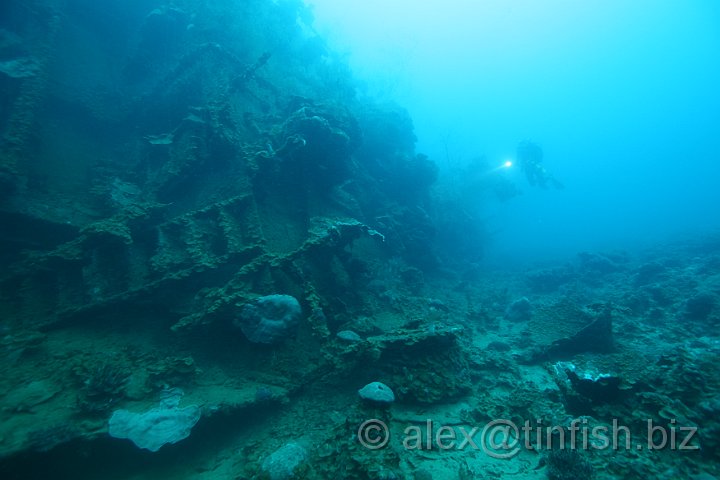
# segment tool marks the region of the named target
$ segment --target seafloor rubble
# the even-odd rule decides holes
[[[583,253],[566,265],[523,271],[484,271],[475,265],[485,237],[459,205],[432,194],[437,172],[432,161],[415,152],[412,123],[400,108],[360,100],[344,62],[312,31],[300,2],[102,2],[49,0],[4,6],[0,30],[0,59],[2,155],[0,159],[0,363],[0,475],[4,478],[418,478],[681,478],[710,479],[719,474],[720,402],[719,322],[720,244],[712,239],[629,254]],[[575,428],[612,428],[614,421],[632,435],[632,448],[603,448],[597,442],[572,450],[560,449],[561,436]],[[483,428],[498,420],[536,427],[555,427],[548,437],[519,429],[521,448],[511,456],[496,437],[488,452]],[[362,403],[356,391],[374,380],[390,386],[396,399],[390,406]],[[389,430],[371,432],[370,447],[387,439],[384,448],[367,448],[358,427],[371,418],[384,422]],[[440,428],[470,442],[447,449],[434,435]],[[676,436],[660,449],[660,429],[648,450],[648,422]],[[698,428],[686,448],[679,448],[686,431]],[[422,442],[412,443],[412,432],[421,432]]]

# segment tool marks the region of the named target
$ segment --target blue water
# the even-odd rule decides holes
[[[344,49],[356,74],[365,80],[366,92],[398,101],[409,110],[415,124],[419,151],[426,153],[440,165],[446,181],[457,176],[459,168],[475,157],[484,156],[490,166],[514,157],[516,143],[528,138],[543,146],[545,168],[566,185],[564,191],[533,190],[517,171],[497,171],[514,181],[523,194],[504,204],[478,198],[483,218],[494,235],[488,250],[490,260],[571,255],[578,250],[628,248],[715,231],[720,225],[720,188],[720,149],[720,4],[712,1],[530,1],[368,1],[308,0],[314,7],[317,28]]]
[[[62,0],[8,0],[0,9],[0,479],[249,480],[523,478],[558,480],[580,478],[718,480],[720,473],[720,106],[720,1],[688,0]],[[592,427],[622,426],[639,442],[610,452],[561,437],[579,423]],[[440,442],[406,443],[413,432],[479,431],[480,450],[446,451]],[[653,450],[654,425],[673,433],[698,432],[686,452],[667,444]],[[550,441],[506,429],[507,424],[545,426]],[[510,437],[525,441],[522,450],[508,444]]]

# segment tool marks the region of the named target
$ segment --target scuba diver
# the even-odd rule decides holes
[[[531,186],[539,186],[547,189],[549,185],[557,189],[564,189],[564,185],[554,178],[542,165],[543,152],[540,146],[533,142],[526,140],[518,143],[516,154],[516,158],[527,179]]]

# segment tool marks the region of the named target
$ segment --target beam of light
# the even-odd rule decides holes
[[[513,161],[509,159],[508,159],[496,167],[489,170],[484,173],[484,175],[489,175],[497,172],[501,170],[510,169],[513,165]]]

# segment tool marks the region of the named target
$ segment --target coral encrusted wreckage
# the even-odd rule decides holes
[[[0,6],[0,363],[0,476],[5,478],[142,478],[150,468],[153,478],[321,479],[544,478],[717,478],[720,455],[720,338],[720,257],[710,245],[678,246],[645,257],[589,253],[564,266],[521,273],[477,270],[477,257],[486,238],[481,228],[463,229],[463,208],[435,197],[438,166],[416,150],[412,122],[401,107],[361,99],[347,64],[312,30],[308,9],[298,0],[134,2],[37,0]],[[537,443],[502,461],[478,449],[482,427],[497,418],[570,429],[575,421],[593,428],[619,421],[646,443],[648,419],[655,425],[697,427],[692,451],[602,450],[562,454]],[[432,443],[402,444],[407,431],[426,435],[444,426],[444,433],[475,432],[466,449],[444,449]],[[364,439],[359,427],[371,418],[388,427]],[[363,401],[364,385],[383,385],[381,401]]]

